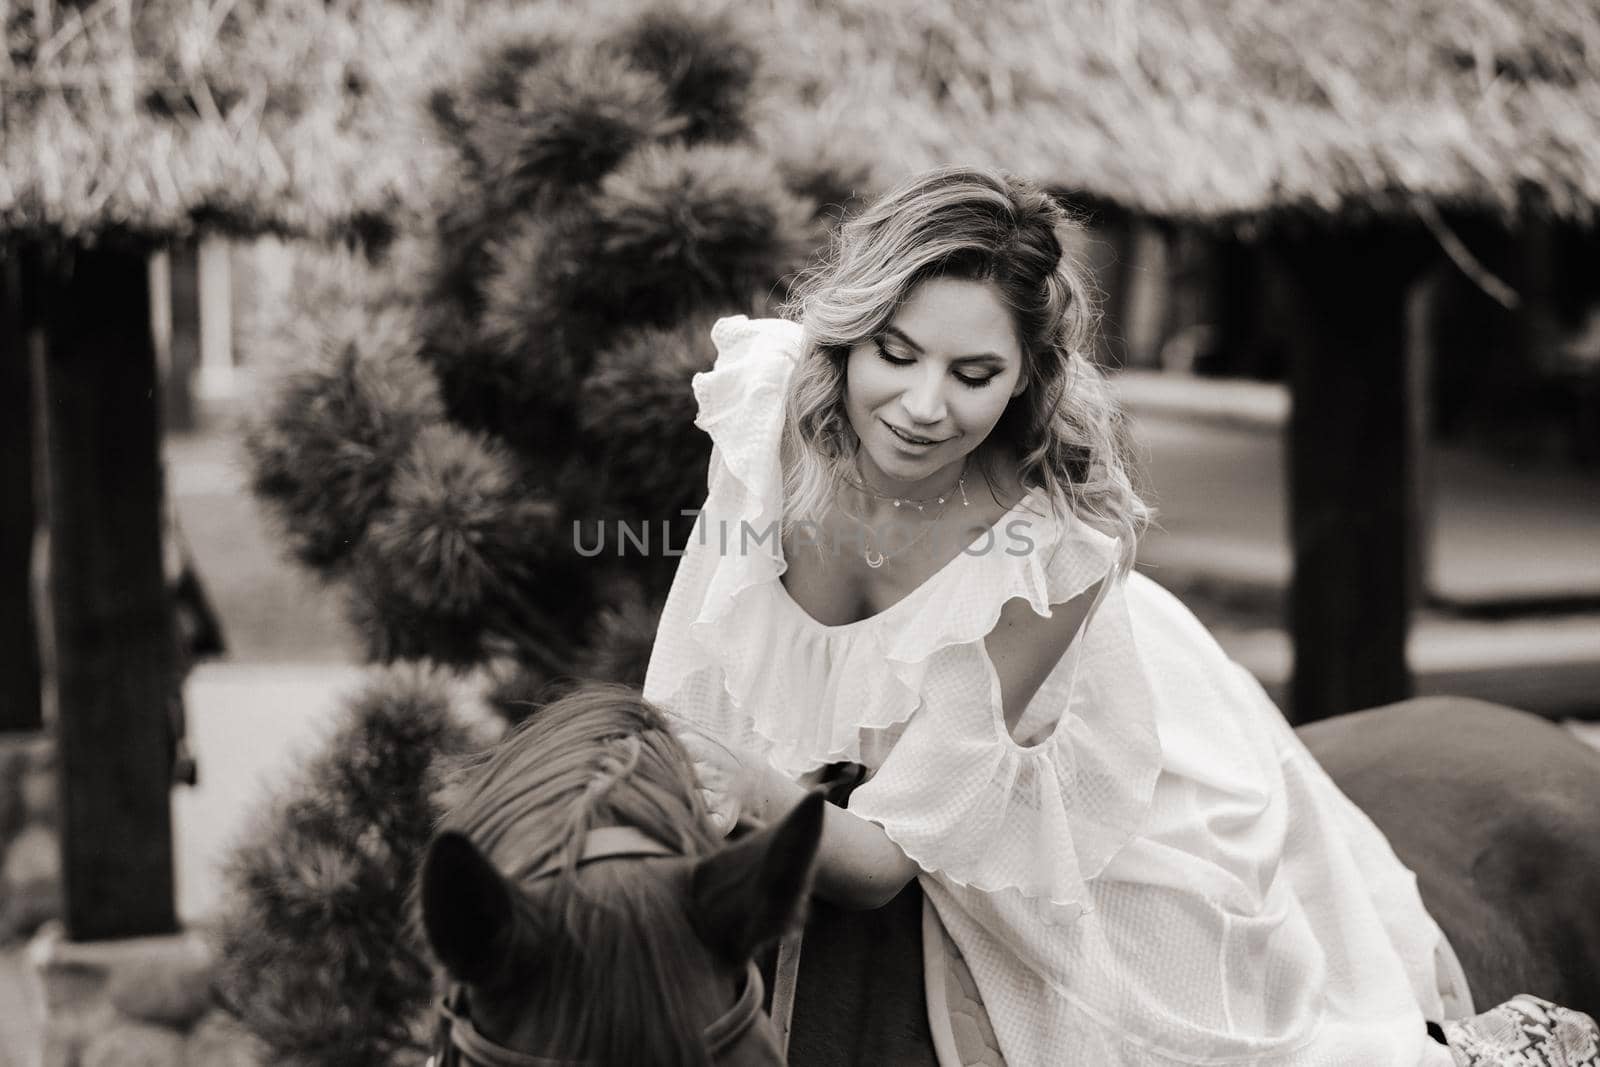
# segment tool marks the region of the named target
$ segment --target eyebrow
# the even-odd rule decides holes
[[[951,362],[983,362],[1004,365],[1004,357],[992,352],[983,352],[956,357]],[[921,354],[926,354],[926,350],[908,335],[898,328],[892,325],[887,325],[884,332],[893,336]]]

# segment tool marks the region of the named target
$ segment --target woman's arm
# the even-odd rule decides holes
[[[826,806],[813,892],[839,907],[871,910],[889,903],[920,870],[881,827],[831,803]],[[806,789],[775,771],[768,772],[762,799],[752,806],[751,816],[768,824],[793,807],[806,793]]]
[[[870,909],[889,903],[920,870],[880,826],[831,803],[826,807],[814,892],[840,907]],[[1026,600],[1009,601],[985,644],[1000,681],[1007,728],[1013,728],[1029,701],[1076,636],[1099,588],[1094,587],[1072,600],[1053,607],[1051,618],[1038,617]],[[806,789],[760,760],[744,759],[714,741],[684,738],[708,790],[734,798],[739,815],[767,825],[783,815],[805,795]]]
[[[813,891],[836,905],[848,908],[871,909],[887,903],[916,875],[918,868],[879,826],[831,803],[826,806]],[[740,752],[690,728],[677,734],[693,762],[713,821],[725,834],[742,818],[767,826],[783,817],[808,791],[761,759]]]
[[[825,810],[823,835],[818,854],[815,893],[840,907],[870,909],[886,905],[920,870],[880,826],[830,803]],[[1000,683],[1006,728],[1013,731],[1030,700],[1077,636],[1099,589],[1098,583],[1075,598],[1053,606],[1050,618],[1037,616],[1026,599],[1009,600],[985,643]],[[762,780],[746,791],[752,817],[770,823],[798,802],[806,790],[770,768],[762,768]]]
[[[999,620],[984,642],[1000,683],[1005,723],[1008,731],[1014,731],[1024,711],[1042,684],[1068,649],[1082,626],[1102,583],[1098,583],[1065,603],[1051,605],[1052,615],[1047,618],[1035,614],[1029,601],[1019,598],[1008,601],[1003,607]]]

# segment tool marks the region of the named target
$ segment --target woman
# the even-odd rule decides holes
[[[720,818],[767,820],[796,801],[807,775],[834,762],[861,763],[868,774],[845,807],[827,809],[816,891],[841,904],[875,907],[918,876],[939,921],[929,942],[930,993],[938,994],[944,967],[969,966],[1006,1063],[1451,1064],[1424,1026],[1469,1005],[1452,952],[1384,838],[1317,767],[1265,694],[1173,597],[1129,568],[1148,512],[1129,479],[1115,403],[1087,358],[1093,320],[1086,277],[1064,252],[1072,224],[1048,196],[1018,178],[947,168],[910,180],[843,227],[835,256],[801,285],[791,321],[724,319],[715,326],[716,368],[695,378],[700,425],[714,441],[708,499],[663,613],[644,694],[680,719]]]

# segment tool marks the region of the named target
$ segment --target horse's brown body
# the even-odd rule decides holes
[[[1525,991],[1600,1016],[1600,754],[1560,727],[1536,716],[1476,701],[1436,697],[1370,710],[1307,726],[1299,734],[1341,789],[1382,829],[1401,860],[1417,875],[1422,898],[1459,956],[1479,1010]]]
[[[1436,697],[1333,718],[1301,729],[1301,737],[1337,783],[1387,835],[1400,859],[1417,874],[1424,903],[1456,948],[1479,1010],[1525,991],[1600,1015],[1600,792],[1600,756],[1559,727],[1526,713],[1470,700]],[[914,883],[888,906],[875,912],[847,912],[817,903],[808,922],[791,1037],[790,1062],[798,1067],[935,1064],[923,996],[919,890]]]

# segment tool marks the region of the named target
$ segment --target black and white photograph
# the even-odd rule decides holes
[[[1579,0],[0,0],[0,1067],[1600,1067],[1600,6]]]

